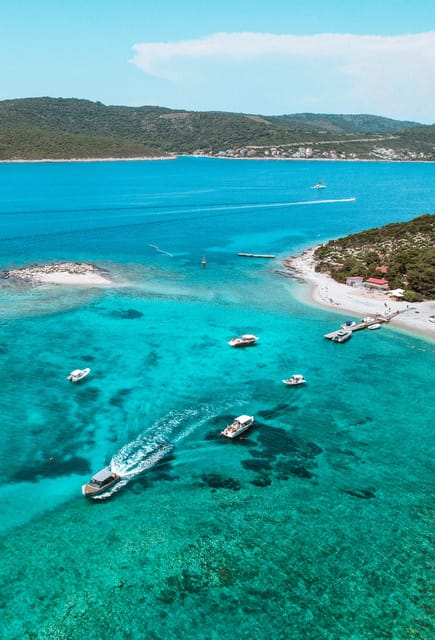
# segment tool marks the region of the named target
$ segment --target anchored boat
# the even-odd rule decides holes
[[[227,343],[231,346],[236,347],[242,347],[254,345],[259,339],[258,337],[252,334],[244,334],[243,336],[233,338]]]
[[[283,383],[287,385],[300,385],[306,383],[306,381],[303,375],[301,374],[295,374],[289,378],[282,380]]]
[[[254,422],[254,416],[242,415],[235,419],[232,423],[226,426],[226,428],[219,434],[232,439],[233,439],[248,429]]]
[[[81,370],[77,369],[72,371],[67,378],[69,380],[72,382],[77,382],[81,380],[85,377],[90,373],[90,368],[86,368]]]

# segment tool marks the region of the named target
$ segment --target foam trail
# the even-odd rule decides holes
[[[284,207],[297,206],[353,202],[356,201],[356,197],[348,197],[350,198],[332,199],[321,199],[301,201],[279,202],[268,203],[266,202],[261,203],[231,204],[197,206],[178,210],[177,213],[195,213],[215,211],[228,211],[230,212],[243,210],[260,209]],[[172,215],[176,211],[172,210],[166,211],[159,211],[158,216]]]
[[[154,423],[151,427],[141,434],[134,440],[124,445],[112,459],[110,465],[111,469],[123,479],[106,492],[95,497],[94,499],[104,499],[116,493],[134,477],[153,467],[174,449],[175,445],[189,435],[209,418],[212,414],[211,408],[207,406],[201,406],[194,409],[188,409],[181,411],[173,411],[163,418]]]

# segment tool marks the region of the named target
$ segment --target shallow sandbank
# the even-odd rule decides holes
[[[328,276],[315,271],[314,252],[317,246],[304,251],[301,255],[287,259],[284,264],[290,275],[302,280],[310,286],[301,291],[301,297],[306,301],[343,313],[351,314],[360,318],[401,311],[401,313],[390,321],[391,326],[435,340],[435,301],[428,301],[410,304],[403,301],[394,301],[384,292],[371,292],[362,288],[357,288],[338,283]]]
[[[7,270],[3,272],[3,278],[21,280],[33,284],[49,284],[67,286],[90,286],[107,287],[114,286],[115,282],[108,271],[104,270],[93,264],[77,262],[62,262],[43,265],[37,265]]]

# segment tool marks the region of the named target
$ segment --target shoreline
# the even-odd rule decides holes
[[[144,157],[128,157],[118,158],[114,157],[96,158],[69,158],[61,159],[63,158],[55,159],[50,158],[34,159],[18,159],[0,160],[0,164],[13,163],[13,164],[34,163],[75,163],[108,162],[125,162],[163,160],[176,160],[178,156],[174,155],[172,156],[160,156],[152,157],[148,156]]]
[[[370,158],[306,158],[282,157],[273,156],[269,157],[260,156],[248,157],[217,156],[204,154],[175,154],[168,156],[123,157],[121,158],[114,157],[94,158],[63,158],[55,159],[51,158],[31,159],[12,159],[0,160],[0,164],[51,163],[81,163],[104,162],[123,162],[158,161],[175,160],[179,158],[211,159],[220,160],[261,161],[295,161],[318,162],[368,162],[385,163],[434,164],[435,160],[425,160],[421,159],[411,160],[401,160]]]
[[[399,315],[391,319],[388,324],[394,327],[435,342],[435,323],[430,320],[431,317],[435,319],[435,301],[428,301],[412,303],[392,300],[386,293],[369,291],[338,283],[329,276],[315,271],[314,251],[321,245],[317,245],[304,251],[300,255],[285,259],[284,267],[289,276],[300,281],[305,285],[297,297],[306,303],[325,308],[338,313],[351,315],[359,318],[384,314],[396,311],[402,311]]]

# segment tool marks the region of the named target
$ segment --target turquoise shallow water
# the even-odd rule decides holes
[[[407,164],[213,161],[186,159],[168,162],[0,165],[1,265],[7,267],[45,260],[76,259],[103,263],[130,286],[108,291],[16,287],[4,280],[1,289],[0,333],[3,484],[0,489],[2,568],[0,637],[50,639],[222,638],[395,639],[432,638],[430,587],[433,563],[433,343],[391,330],[360,333],[343,346],[322,339],[343,317],[301,304],[293,294],[299,285],[274,274],[280,260],[265,263],[237,258],[237,250],[287,255],[323,239],[433,211],[435,199],[434,165]],[[86,502],[80,494],[81,485],[110,460],[127,480],[108,500]],[[256,425],[242,441],[225,441],[217,435],[228,420],[242,412],[256,415]],[[243,350],[230,349],[225,342],[247,330],[261,336],[257,346]],[[90,366],[91,374],[81,385],[70,385],[65,377],[75,366]],[[299,371],[309,380],[305,388],[286,388],[280,380]],[[329,185],[320,196],[308,187],[321,179]],[[154,252],[153,243],[172,255]]]

